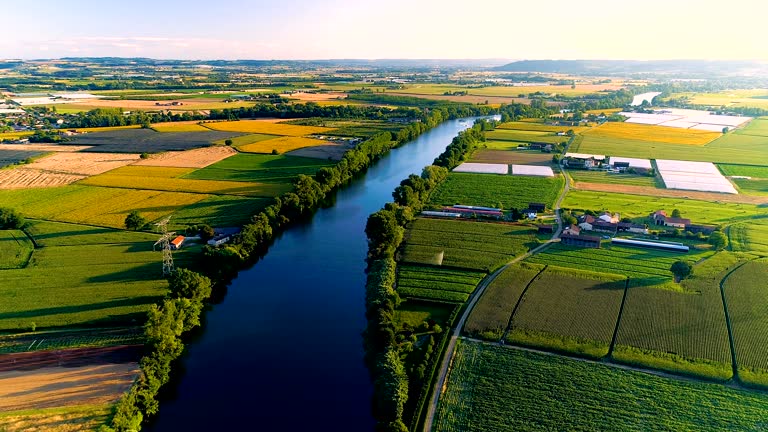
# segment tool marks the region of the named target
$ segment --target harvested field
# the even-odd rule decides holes
[[[203,168],[227,158],[237,153],[234,149],[226,146],[214,146],[178,152],[169,152],[152,155],[147,159],[140,159],[132,165],[138,166],[180,167],[187,168]]]
[[[64,145],[50,144],[0,144],[0,149],[4,150],[23,151],[28,151],[41,153],[54,152],[75,152],[91,148],[88,146]]]
[[[172,105],[157,105],[158,102],[162,104],[170,104],[174,100],[164,100],[160,101],[150,100],[108,99],[92,99],[82,103],[65,104],[65,109],[87,111],[99,108],[121,108],[126,110],[169,111],[197,111],[214,109],[235,108],[244,107],[253,105],[253,103],[243,102],[238,102],[226,103],[220,100],[208,98],[183,98],[176,101],[182,103],[182,105],[170,106]]]
[[[139,155],[134,154],[114,153],[97,153],[75,152],[70,153],[60,152],[44,158],[24,166],[28,169],[37,169],[55,173],[79,175],[84,176],[100,174],[113,169],[133,163],[139,159]]]
[[[103,425],[108,423],[112,415],[111,403],[102,405],[82,405],[58,408],[52,408],[40,410],[25,410],[0,413],[0,430],[7,432],[71,432],[96,431]]]
[[[57,173],[22,167],[5,170],[0,170],[0,189],[40,188],[62,186],[70,184],[85,178],[85,175],[80,175]]]
[[[275,121],[253,120],[240,120],[236,121],[208,122],[204,126],[215,131],[223,131],[247,133],[254,133],[287,136],[301,136],[320,133],[326,133],[334,129],[322,127],[293,125],[289,124],[277,123]]]
[[[584,133],[586,134],[604,138],[640,140],[663,143],[702,146],[720,137],[722,133],[690,129],[686,129],[671,127],[619,122],[607,122]]]
[[[210,146],[214,141],[222,140],[241,135],[240,133],[215,131],[199,132],[165,132],[161,133],[150,129],[126,129],[91,133],[76,137],[71,143],[75,144],[95,146],[86,151],[94,152],[153,153],[167,151],[178,151]]]
[[[211,130],[197,124],[199,121],[192,121],[190,122],[176,122],[162,123],[152,124],[151,127],[154,130],[158,132],[205,132]]]
[[[240,151],[248,153],[258,153],[269,154],[276,150],[279,154],[307,147],[326,145],[326,141],[309,138],[289,136],[279,138],[257,142],[252,144],[243,145],[239,147]]]
[[[304,102],[312,102],[333,100],[340,99],[344,99],[347,97],[347,93],[339,92],[334,92],[314,93],[297,91],[289,94],[288,93],[280,94],[280,96],[285,98],[294,99]]]
[[[324,145],[320,145],[311,147],[306,147],[288,152],[285,154],[291,156],[298,156],[318,159],[339,161],[343,158],[344,154],[355,146],[354,144],[328,144]]]
[[[754,196],[738,194],[738,195],[707,192],[667,189],[663,189],[650,186],[644,186],[624,184],[592,183],[580,182],[576,181],[572,188],[585,191],[607,192],[637,195],[643,195],[659,197],[678,198],[686,198],[704,201],[760,205],[768,204],[768,196]]]
[[[514,151],[496,150],[483,149],[475,152],[469,162],[484,163],[517,164],[530,165],[535,165],[548,166],[552,164],[552,158],[551,154],[544,153],[536,151],[528,151],[518,150]]]
[[[30,371],[0,372],[0,411],[10,411],[28,409],[36,409],[74,405],[107,403],[116,401],[124,392],[128,390],[139,372],[138,363],[125,363],[121,364],[107,364],[69,368],[61,367],[51,367]]]

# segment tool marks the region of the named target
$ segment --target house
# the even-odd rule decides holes
[[[564,229],[563,233],[566,234],[576,235],[580,235],[581,231],[581,227],[574,225],[572,225]]]
[[[183,244],[185,237],[180,235],[173,239],[170,243],[170,247],[172,250],[176,250],[180,249]]]
[[[591,236],[585,236],[568,234],[564,234],[560,237],[561,239],[561,243],[566,245],[579,247],[594,248],[600,248],[601,239],[599,237]]]
[[[651,214],[651,217],[654,222],[655,225],[664,225],[664,221],[667,217],[667,213],[663,210],[658,210]]]
[[[618,224],[616,223],[606,222],[602,220],[596,220],[592,225],[592,230],[595,231],[611,233],[616,233],[618,229]]]
[[[565,154],[562,160],[563,165],[570,168],[583,169],[592,169],[601,167],[606,160],[606,155],[598,155],[575,153],[569,153],[571,152]]]
[[[614,223],[614,224],[618,223],[620,219],[620,215],[617,213],[612,215],[608,212],[604,212],[603,214],[598,217],[598,219],[608,223]]]
[[[592,225],[596,220],[593,216],[589,215],[583,215],[578,219],[579,223],[578,225],[581,229],[589,231],[593,230],[593,225]]]
[[[226,243],[231,240],[231,236],[224,234],[220,234],[222,235],[217,235],[215,236],[211,239],[207,241],[207,244],[213,246],[218,246]]]
[[[637,224],[628,222],[618,222],[618,231],[623,232],[629,232],[641,234],[648,234],[648,230],[646,226],[641,224]]]
[[[546,208],[545,204],[541,203],[532,202],[528,204],[528,208],[530,211],[537,212],[544,212]]]
[[[540,234],[550,234],[554,233],[554,229],[552,225],[537,225],[539,235]]]

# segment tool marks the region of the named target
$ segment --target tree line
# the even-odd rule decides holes
[[[409,430],[405,423],[416,424],[425,399],[424,394],[429,391],[431,376],[427,371],[434,368],[444,344],[435,344],[433,339],[424,347],[423,362],[417,365],[406,366],[405,360],[413,349],[413,343],[399,343],[394,320],[395,310],[401,301],[395,289],[396,273],[395,253],[402,241],[406,226],[426,203],[431,192],[446,179],[449,171],[463,161],[485,141],[484,131],[492,127],[492,123],[479,119],[473,127],[457,135],[443,153],[436,158],[432,165],[425,167],[420,175],[411,175],[400,183],[393,193],[393,201],[369,216],[365,230],[369,243],[366,291],[366,313],[367,325],[363,335],[366,365],[374,385],[374,393],[372,399],[372,411],[377,423],[375,430],[385,432],[404,432]]]

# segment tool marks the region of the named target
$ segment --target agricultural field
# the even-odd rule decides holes
[[[621,317],[613,358],[620,362],[645,366],[677,373],[689,374],[724,381],[732,378],[731,351],[719,283],[738,263],[738,257],[726,252],[721,252],[695,265],[692,277],[682,281],[681,285],[686,292],[677,292],[649,287],[640,279],[632,278]]]
[[[211,130],[200,125],[199,125],[197,121],[191,122],[171,122],[152,124],[150,128],[158,132],[206,132]]]
[[[702,146],[713,141],[721,136],[721,133],[690,129],[620,122],[607,122],[603,124],[582,133],[585,137],[595,137],[612,139],[619,142],[624,139],[635,140],[667,144],[674,144]]]
[[[731,181],[735,183],[740,193],[754,195],[763,196],[768,195],[768,179],[756,180],[752,179],[748,180],[744,179],[735,179]]]
[[[768,109],[768,91],[765,89],[741,89],[737,90],[731,90],[715,93],[675,93],[670,96],[676,98],[684,96],[688,97],[693,104],[700,105],[706,105],[719,108],[723,106],[730,107],[748,107]]]
[[[548,166],[552,166],[552,155],[538,151],[526,151],[522,150],[512,151],[484,149],[474,152],[469,162],[478,163],[490,163],[513,164],[527,165]]]
[[[280,154],[307,147],[312,147],[316,146],[327,145],[326,141],[316,139],[300,137],[291,137],[282,137],[239,146],[238,148],[241,152],[252,153],[274,154],[276,152]]]
[[[28,262],[32,254],[34,245],[23,231],[19,230],[0,230],[0,270],[7,269],[23,268]]]
[[[235,148],[239,148],[241,146],[257,143],[261,141],[269,140],[280,137],[279,135],[259,134],[249,134],[231,138],[232,143],[231,146]],[[214,144],[221,145],[226,145],[226,140],[220,140],[214,142]]]
[[[135,162],[139,160],[139,155],[134,154],[114,153],[60,152],[57,152],[51,155],[24,166],[25,169],[36,169],[50,172],[86,176],[100,174]]]
[[[609,349],[619,316],[619,312],[626,283],[626,278],[602,273],[588,272],[548,266],[531,284],[523,296],[511,322],[510,330],[506,337],[509,342],[571,353],[586,357],[601,358],[608,354]]]
[[[16,164],[44,154],[44,152],[29,150],[13,150],[2,148],[0,148],[0,168],[10,165]]]
[[[212,195],[195,203],[182,207],[174,212],[169,227],[173,229],[182,229],[189,225],[205,223],[215,227],[232,227],[241,226],[250,221],[251,217],[273,203],[273,198],[250,197],[231,195]]]
[[[511,122],[503,123],[498,126],[497,129],[511,130],[530,131],[549,133],[549,134],[561,132],[566,132],[571,130],[575,133],[581,133],[590,129],[590,127],[549,125],[543,123],[527,121],[513,121]],[[564,140],[569,138],[561,136],[560,138]]]
[[[568,141],[569,138],[565,136],[558,136],[554,133],[547,132],[504,129],[497,129],[492,131],[486,132],[487,139],[491,141],[508,141],[525,143],[538,142],[554,144]]]
[[[578,190],[568,192],[562,205],[563,208],[584,210],[589,209],[597,211],[608,210],[621,213],[622,217],[637,218],[642,218],[646,217],[656,210],[669,210],[676,209],[680,210],[682,217],[691,219],[694,224],[718,224],[739,221],[749,220],[755,217],[768,215],[768,209],[757,205],[726,202],[704,201],[688,199],[684,196],[674,197],[635,195],[621,193]],[[685,190],[677,193],[686,194]],[[690,192],[691,196],[696,192]]]
[[[502,86],[470,87],[458,85],[446,84],[436,84],[420,83],[407,85],[400,89],[386,89],[386,93],[407,93],[431,95],[441,95],[447,92],[459,92],[466,91],[469,95],[486,96],[517,97],[522,94],[536,93],[539,92],[547,94],[559,94],[569,96],[581,96],[607,90],[616,90],[624,86],[618,83],[600,84],[577,84],[576,88],[571,88],[571,85],[548,85],[550,84],[531,86]],[[340,87],[336,85],[331,85],[327,87],[342,90],[350,90],[346,87]],[[363,83],[353,85],[353,89],[363,87]]]
[[[80,405],[65,407],[36,410],[15,411],[0,413],[0,429],[9,432],[36,432],[40,431],[55,432],[70,432],[74,430],[83,431],[96,431],[103,425],[108,423],[112,415],[112,404],[103,405]]]
[[[403,265],[398,266],[397,291],[400,297],[453,302],[463,302],[467,300],[485,274],[484,272],[446,269],[437,267]]]
[[[211,180],[204,180],[179,178],[183,175],[191,173],[189,169],[178,168],[130,166],[117,169],[107,173],[82,180],[77,184],[81,185],[128,189],[139,189],[145,191],[160,191],[226,195],[237,195],[263,197],[273,197],[292,190],[292,186],[288,184],[243,182],[239,181]]]
[[[449,220],[417,218],[408,227],[402,259],[404,263],[442,266],[487,272],[499,267],[517,255],[523,254],[537,243],[533,228],[503,224]]]
[[[679,291],[680,287],[674,283],[672,274],[669,269],[674,261],[683,260],[691,264],[713,255],[711,251],[692,248],[688,254],[643,248],[633,248],[614,245],[606,242],[598,249],[587,249],[559,244],[554,244],[542,252],[531,257],[526,261],[542,264],[550,264],[556,266],[614,274],[631,278],[631,286],[641,286]]]
[[[727,277],[723,284],[723,288],[731,321],[739,379],[746,383],[768,387],[768,291],[765,284],[768,279],[768,262],[762,260],[747,262]]]
[[[723,174],[727,176],[746,176],[759,179],[768,179],[768,166],[743,165],[725,164],[718,164],[718,167]]]
[[[157,239],[158,235],[138,231],[134,232],[108,228],[38,220],[28,220],[28,225],[25,229],[34,239],[38,247],[93,245],[128,244],[147,242],[154,243]]]
[[[551,178],[520,176],[503,176],[487,174],[449,173],[447,180],[438,187],[432,194],[430,198],[430,204],[437,205],[453,205],[457,204],[493,207],[501,206],[505,209],[526,209],[530,202],[541,202],[551,208],[565,184],[561,175]]]
[[[210,165],[237,154],[232,148],[224,146],[213,146],[177,152],[166,152],[152,155],[145,159],[141,159],[133,164],[136,166],[154,166],[171,167],[194,168],[203,168]]]
[[[590,183],[609,184],[628,185],[663,188],[663,185],[654,177],[641,175],[621,173],[614,173],[603,171],[569,170],[568,175],[577,183],[583,182]],[[575,187],[578,189],[578,183]]]
[[[291,183],[299,174],[314,175],[320,168],[333,166],[331,162],[309,158],[293,156],[275,155],[238,154],[186,175],[185,178],[193,179],[241,181],[246,182]]]
[[[40,331],[13,334],[0,336],[0,354],[25,353],[36,351],[44,351],[79,348],[95,348],[126,345],[139,345],[146,341],[141,327],[118,327],[116,328],[96,329],[56,330],[48,332]]]
[[[32,218],[119,228],[123,228],[125,218],[130,211],[137,210],[148,220],[153,221],[171,214],[180,209],[210,197],[210,195],[195,193],[186,193],[110,188],[75,185],[54,188],[17,190],[0,190],[0,201],[4,205],[15,209],[28,217]]]
[[[748,222],[732,225],[728,227],[727,232],[729,236],[731,250],[735,251],[750,252],[762,255],[768,255],[768,220],[762,219],[756,219]]]
[[[508,326],[513,311],[526,287],[544,268],[544,266],[526,262],[515,264],[505,269],[496,279],[492,281],[478,301],[468,318],[463,331],[473,337],[479,337],[486,340],[497,341],[501,339]]]
[[[449,320],[453,311],[460,307],[459,305],[451,304],[440,302],[422,301],[417,299],[404,299],[396,309],[394,313],[393,323],[395,327],[396,331],[406,331],[410,329],[417,329],[425,323],[432,321],[445,328],[450,325]]]
[[[768,395],[730,388],[722,385],[672,379],[631,371],[621,370],[605,365],[522,351],[500,346],[460,340],[457,346],[452,368],[437,408],[433,431],[439,432],[483,432],[559,430],[582,431],[605,430],[760,430],[765,428],[768,414]]]
[[[204,123],[205,127],[215,131],[219,131],[236,132],[252,134],[264,134],[284,136],[292,136],[296,137],[314,134],[320,134],[327,133],[334,130],[330,128],[313,126],[303,126],[290,124],[278,123],[272,121],[256,120],[239,120],[237,121],[211,122]]]
[[[86,150],[93,152],[122,153],[155,153],[167,151],[180,151],[209,146],[216,141],[233,138],[243,134],[235,132],[218,131],[196,132],[159,132],[149,129],[125,129],[123,130],[113,130],[102,132],[94,132],[75,137],[71,142],[72,144],[94,146]]]

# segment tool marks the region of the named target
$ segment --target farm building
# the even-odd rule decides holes
[[[528,208],[530,211],[537,212],[544,212],[546,209],[546,205],[543,203],[541,203],[532,202],[528,204]]]
[[[576,153],[569,153],[571,152],[565,154],[562,160],[563,165],[570,168],[583,169],[592,169],[601,167],[606,160],[606,155],[599,155]]]
[[[576,235],[580,235],[581,231],[580,227],[576,225],[572,225],[564,229],[563,233],[566,234]]]
[[[691,223],[690,219],[682,218],[676,218],[667,216],[666,211],[660,210],[653,213],[651,217],[655,225],[660,226],[672,227],[677,228],[684,229],[692,224]]]
[[[550,234],[554,233],[554,227],[551,225],[537,225],[537,232],[540,234]]]
[[[609,212],[605,212],[599,216],[598,219],[604,222],[611,223],[618,223],[620,219],[620,215],[617,213],[613,214],[613,215]]]
[[[462,214],[460,213],[455,212],[435,211],[422,211],[420,215],[432,217],[454,218],[458,218],[462,216]]]
[[[618,229],[618,223],[607,222],[597,219],[592,225],[592,230],[594,231],[610,233],[616,233]]]
[[[450,213],[455,213],[459,214],[464,217],[481,217],[488,218],[499,219],[503,218],[503,213],[498,210],[485,210],[477,208],[470,208],[448,207],[444,207],[442,211]]]
[[[715,231],[717,228],[716,226],[708,225],[697,225],[691,224],[687,226],[686,225],[686,230],[691,232],[694,233],[701,233],[705,235],[708,235]]]
[[[649,248],[672,251],[685,252],[689,252],[689,247],[680,243],[651,241],[647,240],[630,239],[618,238],[614,238],[610,241],[614,244],[625,246]]]
[[[561,243],[566,245],[579,247],[592,248],[600,248],[601,239],[599,237],[591,236],[585,236],[568,234],[564,234],[560,236],[561,240]]]
[[[596,218],[590,215],[581,215],[578,220],[580,229],[591,231],[593,229],[593,225],[592,225],[596,220]]]
[[[619,171],[625,171],[630,168],[631,168],[638,172],[649,172],[652,168],[651,161],[647,159],[627,158],[610,156],[609,163],[610,167]]]
[[[185,237],[180,235],[180,236],[175,237],[170,243],[170,248],[173,250],[177,250],[181,248],[185,239]]]
[[[641,224],[637,224],[628,222],[618,222],[618,231],[623,232],[629,232],[641,234],[648,234],[648,230],[646,226]]]

